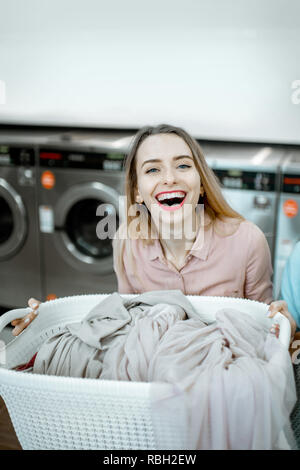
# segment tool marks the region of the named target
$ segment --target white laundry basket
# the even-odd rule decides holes
[[[150,388],[153,384],[132,382],[104,381],[93,379],[87,379],[47,376],[11,370],[15,366],[29,361],[44,341],[61,330],[66,324],[79,321],[96,305],[108,295],[101,294],[68,297],[43,303],[39,308],[39,315],[19,336],[14,339],[0,352],[3,363],[0,368],[0,394],[4,399],[18,438],[23,449],[171,449],[185,449],[186,445],[183,426],[180,420],[180,413],[174,413],[173,417],[162,411],[159,424],[159,436],[154,430],[152,419],[150,397]],[[279,339],[288,349],[290,338],[290,325],[288,320],[278,313],[274,319],[267,318],[267,305],[259,302],[242,299],[221,297],[187,296],[203,321],[212,322],[218,309],[230,307],[249,314],[268,330],[275,320],[281,325]],[[0,331],[14,319],[22,317],[29,312],[30,308],[11,310],[0,317]],[[155,386],[163,388],[166,384],[155,384]],[[133,295],[124,295],[125,298],[133,298]]]

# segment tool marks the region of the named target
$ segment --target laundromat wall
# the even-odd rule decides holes
[[[24,306],[30,297],[46,300],[76,294],[109,293],[117,290],[117,281],[113,269],[113,263],[111,239],[101,240],[97,235],[97,225],[102,216],[112,216],[119,224],[123,216],[122,200],[124,179],[123,162],[133,136],[133,131],[73,131],[9,130],[0,131],[0,305],[4,311],[11,307]],[[287,146],[204,141],[199,140],[200,145],[209,165],[219,179],[225,198],[236,211],[259,226],[264,233],[269,245],[274,271],[274,299],[279,298],[281,277],[285,263],[300,235],[300,151],[297,147]],[[97,213],[99,205],[104,212]]]
[[[118,288],[112,268],[112,243],[96,237],[96,228],[102,216],[96,211],[99,204],[107,216],[121,221],[124,174],[122,164],[134,132],[142,126],[166,123],[182,127],[198,140],[209,164],[219,179],[228,202],[246,218],[257,224],[264,232],[270,248],[274,270],[274,299],[279,298],[281,278],[285,263],[300,235],[300,83],[299,68],[300,46],[300,4],[299,0],[158,0],[147,2],[136,0],[106,2],[98,0],[11,0],[1,3],[0,19],[0,306],[3,310],[26,305],[29,296],[44,300],[74,294],[107,293]]]

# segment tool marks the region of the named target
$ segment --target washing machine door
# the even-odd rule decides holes
[[[119,224],[119,193],[112,188],[105,185],[99,182],[92,182],[73,186],[68,189],[61,197],[55,209],[55,242],[58,250],[65,260],[74,267],[81,271],[97,273],[97,274],[113,272],[113,261],[112,238]]]
[[[6,260],[15,255],[22,247],[26,237],[28,228],[25,207],[20,196],[8,182],[4,179],[0,177],[0,261]]]

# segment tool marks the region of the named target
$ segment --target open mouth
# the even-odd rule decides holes
[[[157,195],[156,194],[156,199],[158,202],[159,206],[163,208],[165,210],[175,210],[180,208],[184,203],[186,197],[186,193],[183,191],[170,191],[168,192],[164,192]]]

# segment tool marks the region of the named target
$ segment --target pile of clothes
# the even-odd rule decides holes
[[[217,312],[215,321],[209,325],[204,322],[185,295],[179,291],[154,291],[145,293],[128,300],[115,293],[107,297],[93,309],[81,322],[69,324],[60,332],[43,343],[31,362],[33,373],[63,376],[125,381],[151,382],[153,391],[151,399],[154,421],[159,423],[159,414],[162,407],[170,409],[170,413],[179,413],[186,422],[187,438],[186,449],[264,449],[289,448],[294,445],[289,418],[297,399],[292,365],[288,350],[283,347],[276,336],[265,330],[249,315],[233,309],[223,309]],[[157,383],[169,384],[162,395],[155,387]]]

